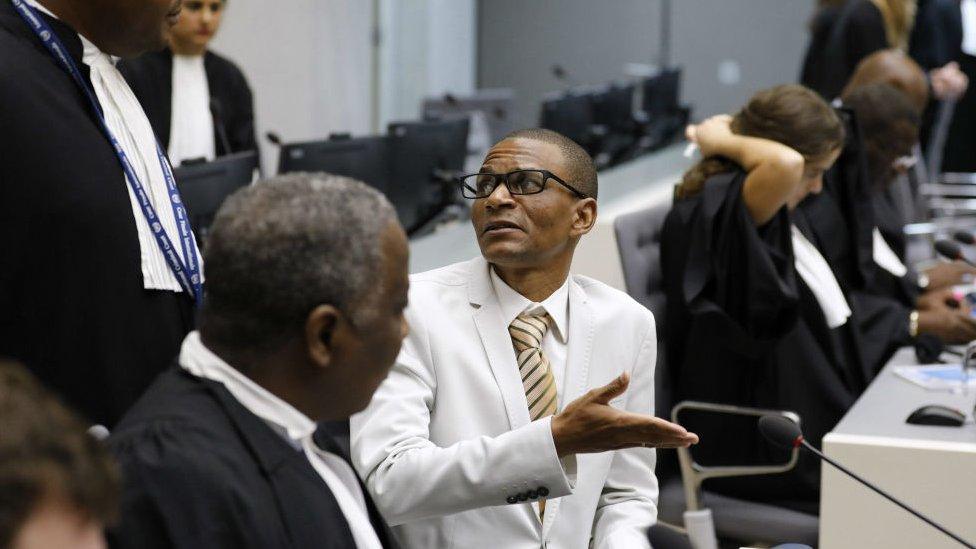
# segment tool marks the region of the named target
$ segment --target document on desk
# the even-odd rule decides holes
[[[976,373],[971,372],[967,375],[963,372],[961,364],[931,364],[933,365],[904,366],[896,366],[894,370],[896,374],[906,380],[929,390],[960,390],[976,388]]]

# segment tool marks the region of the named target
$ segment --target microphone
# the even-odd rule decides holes
[[[220,102],[217,98],[211,98],[209,106],[214,123],[216,132],[225,155],[233,154],[232,151],[223,118],[222,106]]]
[[[960,247],[957,243],[947,239],[937,240],[934,246],[937,253],[948,259],[962,261],[970,265],[975,265],[964,256]]]
[[[782,416],[776,415],[765,415],[758,420],[758,428],[764,437],[776,446],[786,449],[790,449],[802,446],[846,475],[892,502],[969,549],[976,549],[976,547],[917,511],[893,497],[878,487],[859,476],[813,447],[803,436],[800,427],[794,422]]]
[[[280,137],[277,133],[269,130],[266,134],[266,138],[273,144],[279,147],[283,146],[283,142]]]
[[[953,238],[958,242],[968,245],[972,245],[976,244],[976,235],[970,232],[966,231],[958,231],[953,234]]]
[[[551,73],[553,77],[571,87],[577,86],[578,84],[575,79],[562,65],[556,64],[551,66]]]

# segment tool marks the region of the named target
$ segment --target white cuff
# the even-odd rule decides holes
[[[523,453],[519,461],[524,462],[517,482],[506,487],[506,497],[544,488],[546,492],[545,497],[549,499],[570,495],[575,487],[576,477],[576,456],[568,456],[562,460],[558,456],[552,434],[551,422],[552,416],[550,416],[530,423],[517,430],[519,443],[514,451]]]

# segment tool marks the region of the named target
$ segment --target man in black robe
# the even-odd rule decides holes
[[[9,0],[1,0],[0,9],[0,165],[0,354],[17,358],[93,422],[112,425],[175,354],[182,339],[192,325],[192,300],[185,293],[144,289],[136,222],[121,165],[87,97],[22,19]],[[107,54],[130,55],[162,46],[165,20],[179,9],[180,0],[108,0],[96,3],[85,0],[41,0],[42,5],[58,15],[58,20],[42,14],[87,79],[89,68],[84,63],[80,33]]]
[[[110,545],[117,548],[236,549],[290,548],[375,549],[395,547],[395,542],[339,444],[317,422],[340,421],[365,408],[394,363],[407,329],[403,313],[408,299],[407,240],[390,203],[377,191],[357,181],[336,176],[293,174],[242,189],[229,198],[216,216],[208,247],[208,291],[197,330],[187,335],[174,367],[161,374],[114,430],[108,442],[122,469],[124,486],[120,524],[109,532]]]
[[[944,288],[962,282],[961,277],[974,269],[960,262],[939,264],[921,275],[906,264],[904,273],[894,274],[876,262],[876,245],[887,245],[904,265],[905,260],[904,213],[890,205],[889,191],[898,173],[892,166],[898,157],[910,156],[917,137],[919,112],[926,102],[923,73],[908,57],[891,49],[866,57],[843,92],[844,107],[839,111],[845,122],[847,138],[843,153],[824,179],[824,193],[808,196],[797,209],[808,221],[813,236],[811,240],[828,260],[835,274],[851,291],[852,305],[858,312],[864,361],[873,373],[882,368],[899,347],[913,344],[915,335],[930,334],[950,343],[964,343],[976,337],[976,327],[965,309],[947,306]],[[883,237],[884,242],[875,242],[875,230]],[[920,287],[920,279],[927,288]]]
[[[929,70],[955,62],[971,83],[957,100],[943,153],[943,165],[939,167],[943,172],[976,172],[976,155],[972,154],[976,146],[976,78],[976,58],[973,51],[964,52],[962,46],[964,31],[963,13],[960,0],[919,0],[918,12],[911,38],[909,53],[924,69]],[[937,112],[937,104],[933,103],[927,110],[922,133],[922,143],[927,145]],[[934,89],[940,82],[932,81]],[[970,25],[976,25],[976,21],[970,21]]]

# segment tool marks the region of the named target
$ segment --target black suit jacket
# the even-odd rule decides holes
[[[820,93],[828,102],[838,97],[860,61],[875,51],[888,47],[883,18],[880,11],[868,0],[847,0],[842,6],[822,8],[815,17],[811,27],[811,40],[805,55],[800,83]]]
[[[960,0],[920,0],[911,36],[909,49],[911,57],[926,71],[943,66],[950,61],[958,61],[962,55],[961,47],[963,36],[962,19]]]
[[[204,65],[212,101],[211,110],[214,117],[216,155],[220,156],[243,151],[257,150],[255,134],[252,93],[244,75],[233,62],[208,50],[204,56]],[[121,61],[118,67],[142,105],[160,142],[168,148],[172,110],[172,74],[173,54],[169,49],[158,52],[148,53],[134,59]],[[221,134],[221,127],[226,133],[227,147]]]
[[[185,294],[144,289],[137,231],[121,165],[86,96],[22,20],[8,0],[0,1],[0,355],[17,358],[91,421],[112,426],[169,363],[192,324],[192,302]],[[89,67],[82,63],[82,45],[77,33],[64,23],[43,15],[87,79]]]
[[[303,454],[242,405],[219,383],[195,377],[177,366],[161,374],[135,407],[128,413],[110,438],[110,447],[122,466],[124,487],[121,523],[109,532],[110,546],[117,548],[183,548],[187,549],[290,548],[356,548],[349,526],[331,492]],[[372,524],[384,547],[396,547],[395,541],[363,487]],[[315,436],[320,447],[347,458],[328,436]]]

